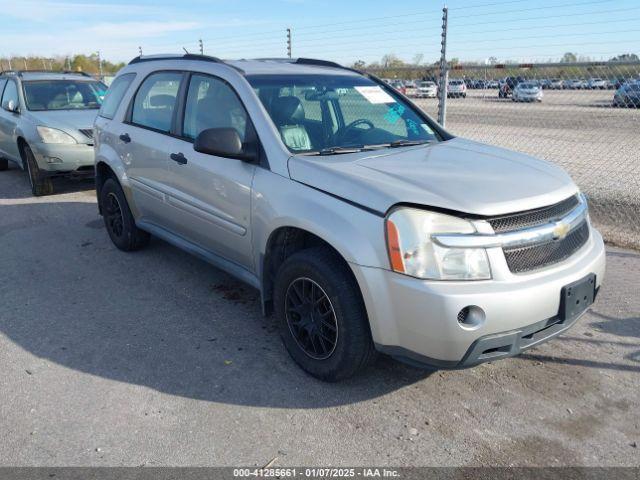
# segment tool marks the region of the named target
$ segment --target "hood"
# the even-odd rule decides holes
[[[92,129],[94,121],[98,112],[97,108],[88,110],[69,110],[35,111],[29,111],[29,113],[37,125],[45,126],[62,130],[71,135],[81,144],[92,141],[77,131],[80,129]]]
[[[578,189],[567,174],[559,167],[526,155],[460,138],[455,138],[448,141],[421,146],[330,156],[292,156],[289,161],[289,170],[292,179],[383,213],[396,203],[404,203],[443,208],[476,215],[498,215],[546,206],[560,201],[576,193]]]

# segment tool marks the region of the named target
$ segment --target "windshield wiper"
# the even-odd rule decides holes
[[[325,148],[318,151],[317,154],[322,156],[327,155],[345,154],[350,153],[354,153],[361,152],[365,148],[364,145],[356,145],[354,146],[350,146],[340,147],[340,146]]]
[[[430,141],[428,140],[409,140],[404,139],[400,140],[397,140],[389,143],[388,146],[392,148],[394,148],[408,146],[420,145],[430,143]]]

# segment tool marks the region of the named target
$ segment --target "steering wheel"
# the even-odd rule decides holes
[[[360,118],[337,130],[334,135],[334,138],[339,139],[345,139],[351,131],[355,129],[360,125],[367,125],[368,130],[375,128],[374,124],[370,121],[364,118]]]

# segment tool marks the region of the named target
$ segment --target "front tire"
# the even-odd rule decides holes
[[[150,237],[149,233],[139,229],[136,225],[123,191],[119,183],[114,178],[109,178],[105,182],[100,191],[100,204],[102,208],[103,217],[106,229],[112,241],[117,248],[124,251],[133,251],[141,249],[148,244]]]
[[[25,144],[22,148],[23,159],[29,178],[31,188],[33,196],[41,196],[50,195],[54,192],[52,180],[45,176],[39,168],[34,155],[29,145]]]
[[[280,333],[288,353],[301,368],[318,379],[332,382],[348,378],[369,365],[376,355],[370,331],[366,312],[359,288],[348,266],[331,249],[320,247],[300,251],[287,258],[277,272],[274,287],[274,298],[275,312],[280,325]]]

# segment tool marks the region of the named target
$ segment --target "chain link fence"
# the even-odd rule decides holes
[[[447,129],[457,135],[523,152],[555,163],[563,167],[589,197],[592,218],[607,240],[616,244],[640,248],[640,62],[586,62],[569,64],[561,63],[497,65],[457,65],[449,68],[445,123]],[[416,103],[434,118],[438,118],[438,98],[424,98],[426,90],[420,86],[433,82],[439,87],[440,71],[438,67],[405,68],[392,83],[414,99]],[[379,77],[388,78],[386,70],[375,70]]]

